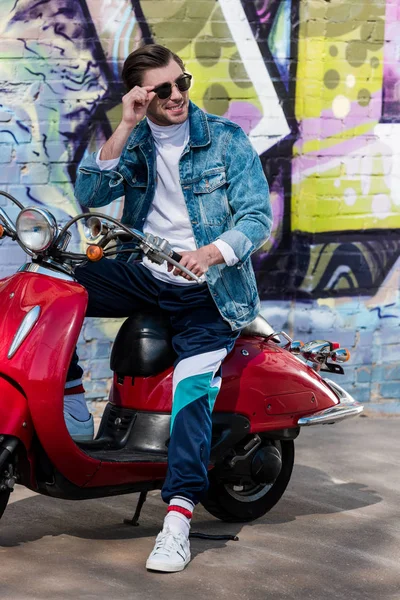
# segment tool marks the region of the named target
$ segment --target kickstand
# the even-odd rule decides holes
[[[135,526],[139,526],[139,524],[138,520],[143,506],[146,500],[147,496],[147,491],[142,491],[140,494],[137,506],[134,514],[132,518],[133,519],[124,519],[123,523],[128,525]]]
[[[212,540],[226,540],[239,541],[239,537],[234,535],[228,534],[209,534],[197,532],[194,532],[190,533],[189,538],[209,539]]]

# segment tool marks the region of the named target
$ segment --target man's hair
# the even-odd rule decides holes
[[[157,44],[147,44],[137,49],[130,54],[125,61],[122,71],[122,80],[129,91],[134,87],[142,85],[143,75],[147,70],[161,68],[167,66],[173,59],[181,68],[184,72],[184,64],[180,57],[165,47]]]

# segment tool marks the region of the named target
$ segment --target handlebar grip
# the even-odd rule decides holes
[[[173,251],[172,252],[171,258],[177,262],[181,262],[180,261],[182,257],[180,254]]]

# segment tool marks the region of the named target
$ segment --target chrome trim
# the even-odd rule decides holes
[[[274,331],[274,332],[266,337],[266,341],[268,341],[271,339],[274,341],[280,340],[279,336],[282,335],[287,341],[288,342],[285,347],[286,348],[288,349],[293,341],[291,337],[283,331]]]
[[[302,417],[298,420],[297,424],[301,426],[309,426],[321,424],[332,424],[344,419],[356,416],[363,412],[364,407],[355,402],[353,406],[339,404],[333,407],[320,411],[309,416]]]
[[[9,360],[14,356],[16,352],[28,335],[37,321],[40,315],[41,310],[40,306],[36,305],[26,314],[19,327],[15,335],[12,343],[10,347],[7,356]]]
[[[37,273],[49,276],[57,279],[61,279],[67,281],[75,281],[75,278],[67,274],[60,271],[54,269],[49,266],[44,266],[43,263],[40,265],[36,263],[26,263],[18,269],[18,272],[30,272]]]
[[[307,426],[328,423],[326,424],[334,423],[338,421],[356,416],[363,412],[364,407],[353,398],[347,391],[342,388],[335,382],[327,378],[323,378],[324,383],[328,386],[338,399],[339,403],[334,406],[315,413],[311,415],[303,417],[298,420],[298,425]]]
[[[71,233],[67,230],[62,237],[58,240],[58,249],[62,251],[66,251],[67,248],[72,237]],[[57,234],[58,232],[58,237],[61,230],[60,226],[58,227]]]
[[[345,390],[334,381],[330,379],[324,377],[323,380],[333,392],[337,397],[340,401],[341,404],[358,404],[354,398]]]

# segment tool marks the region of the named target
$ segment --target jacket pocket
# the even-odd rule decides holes
[[[200,179],[193,183],[193,192],[199,204],[203,223],[210,226],[220,226],[224,224],[230,215],[230,211],[226,191],[226,175],[224,170],[205,172]]]

